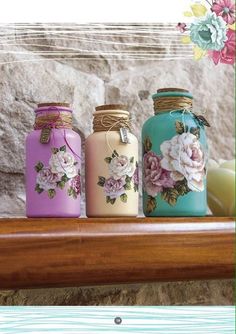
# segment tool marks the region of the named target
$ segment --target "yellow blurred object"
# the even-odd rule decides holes
[[[207,187],[208,205],[212,212],[216,216],[235,216],[235,160],[225,161],[218,165],[214,160],[210,160],[208,165],[207,182]]]
[[[191,8],[194,16],[197,17],[201,17],[205,15],[207,11],[207,9],[204,5],[197,3],[196,3],[192,5]]]

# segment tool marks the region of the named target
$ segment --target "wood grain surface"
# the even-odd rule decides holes
[[[0,289],[32,288],[37,287],[55,287],[145,282],[208,279],[232,278],[234,274],[234,219],[229,217],[179,218],[155,218],[67,219],[62,218],[44,219],[0,219]]]

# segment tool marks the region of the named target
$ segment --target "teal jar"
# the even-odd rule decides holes
[[[155,115],[147,120],[143,126],[142,132],[143,154],[143,210],[145,215],[153,217],[160,216],[202,216],[206,215],[207,208],[206,187],[207,141],[204,126],[209,126],[209,124],[203,116],[199,116],[193,113],[192,108],[193,97],[189,91],[183,89],[173,88],[160,89],[153,96]]]

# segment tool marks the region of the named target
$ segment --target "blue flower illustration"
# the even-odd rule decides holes
[[[224,48],[227,37],[226,35],[227,31],[227,26],[225,21],[214,13],[209,13],[202,18],[200,18],[190,25],[190,37],[193,43],[194,43],[204,50],[214,50],[218,51]]]

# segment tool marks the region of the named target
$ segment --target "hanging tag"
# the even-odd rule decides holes
[[[43,128],[41,131],[40,139],[40,143],[45,144],[46,144],[50,141],[51,129],[52,128]]]
[[[128,132],[127,128],[121,128],[119,129],[120,133],[120,141],[123,143],[130,143],[128,136]]]

